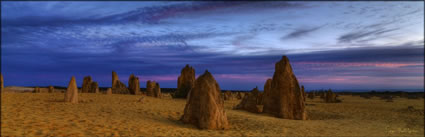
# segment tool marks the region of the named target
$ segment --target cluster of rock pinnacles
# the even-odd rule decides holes
[[[305,107],[305,93],[303,87],[300,87],[299,83],[292,70],[289,60],[286,56],[283,56],[281,60],[275,64],[275,71],[272,79],[268,79],[265,84],[263,93],[259,92],[257,88],[254,88],[248,95],[244,96],[241,102],[234,109],[241,109],[246,110],[250,112],[257,113],[265,113],[273,115],[280,118],[300,120],[306,120],[307,118]]]
[[[112,87],[107,89],[105,93],[108,94],[139,94],[141,93],[140,89],[139,78],[137,77],[133,74],[130,75],[128,83],[129,87],[128,88],[119,80],[118,76],[115,71],[112,71]],[[78,103],[78,89],[75,78],[73,75],[65,93],[65,102]],[[85,76],[87,77],[84,77],[82,86],[81,91],[83,93],[99,93],[99,87],[97,82],[92,81],[92,78],[89,76]],[[150,96],[157,97],[161,97],[161,91],[158,83],[148,81],[147,87],[148,91],[147,95]],[[49,86],[48,91],[50,93],[54,92],[54,88],[53,86]],[[33,92],[39,93],[40,92],[40,88],[36,87]],[[151,83],[153,83],[153,86],[151,86]],[[151,87],[152,91],[149,90]]]
[[[275,64],[275,72],[272,79],[268,79],[266,82],[263,93],[259,92],[257,88],[254,88],[251,92],[244,96],[240,103],[234,108],[241,109],[256,113],[267,113],[280,118],[300,120],[306,120],[307,118],[305,107],[305,93],[303,87],[300,87],[299,83],[292,70],[289,60],[286,56],[283,56],[281,60]],[[181,118],[182,122],[193,124],[202,129],[225,129],[230,126],[224,108],[224,99],[231,99],[231,93],[227,92],[221,95],[219,86],[210,72],[205,71],[205,73],[196,79],[187,97],[187,103],[184,110],[184,114]],[[242,94],[237,94],[237,98],[241,98]]]
[[[175,94],[172,96],[175,98],[187,98],[187,96],[190,90],[192,89],[195,82],[195,70],[187,64],[181,71],[181,75],[178,77],[177,90]]]
[[[325,103],[339,103],[342,101],[337,98],[339,96],[330,89],[328,90],[322,91],[324,90],[318,91],[312,91],[307,94],[307,97],[310,99],[314,99],[316,95],[317,96],[321,96],[319,97],[324,100]]]
[[[264,92],[260,93],[256,87],[248,94],[238,92],[235,96],[229,91],[222,93],[220,87],[211,73],[207,70],[195,80],[195,69],[187,65],[182,69],[181,74],[178,78],[177,91],[173,94],[173,98],[187,98],[184,113],[181,118],[181,122],[195,125],[201,129],[226,129],[230,127],[224,107],[224,100],[243,99],[234,109],[240,109],[255,113],[265,113],[270,114],[279,118],[301,120],[307,120],[305,108],[305,99],[307,96],[310,98],[314,97],[314,93],[306,95],[304,91],[304,87],[299,85],[299,83],[293,72],[288,58],[284,55],[281,60],[276,63],[273,78],[267,80],[264,86]],[[113,70],[112,75],[112,88],[107,89],[106,94],[140,94],[139,78],[132,74],[129,78],[128,84],[128,88],[120,81],[117,74]],[[78,103],[78,89],[74,75],[70,81],[67,89],[65,93],[65,102]],[[84,78],[81,92],[86,93],[99,93],[99,87],[97,82],[93,82],[90,76]],[[146,87],[146,95],[161,98],[161,88],[157,82],[148,80]],[[326,102],[332,102],[337,99],[335,93],[330,91],[326,93]],[[1,75],[1,89],[3,89],[3,78]],[[53,92],[54,88],[50,85],[49,92]]]
[[[85,76],[87,77],[84,77],[82,86],[81,91],[83,93],[99,93],[99,87],[97,82],[92,81],[92,78],[89,76]]]

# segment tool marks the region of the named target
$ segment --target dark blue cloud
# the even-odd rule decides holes
[[[294,55],[294,61],[316,61],[349,62],[422,62],[425,60],[422,58],[424,55],[423,46],[423,42],[411,42],[398,45],[387,46],[375,47],[349,48],[340,50],[324,51],[315,52],[311,53],[301,54]]]
[[[86,24],[86,25],[107,24],[119,24],[131,22],[147,23],[150,24],[167,23],[160,20],[181,16],[183,14],[190,14],[199,16],[203,16],[208,11],[213,11],[232,8],[238,8],[240,12],[256,9],[257,10],[274,8],[278,8],[282,9],[287,8],[303,8],[307,7],[299,3],[279,2],[272,3],[266,2],[180,2],[182,3],[164,5],[146,6],[142,6],[139,8],[122,13],[117,13],[109,15],[101,15],[89,11],[85,11],[86,15],[81,15],[84,17],[75,16],[71,16],[77,13],[67,13],[70,15],[64,16],[53,14],[49,15],[49,13],[33,15],[20,15],[19,12],[12,12],[5,11],[8,13],[3,15],[2,22],[2,26],[29,26],[33,27],[42,26],[56,26]],[[24,3],[22,4],[9,5],[18,8],[27,8],[27,10],[32,10],[37,11],[40,6],[47,6],[39,3],[33,5]],[[73,7],[75,11],[82,10],[87,10],[85,9],[79,9],[79,7]],[[98,6],[94,3],[92,8],[103,8]],[[136,4],[145,5],[141,1]],[[67,5],[61,5],[62,9]],[[85,4],[84,2],[79,4]],[[108,14],[107,12],[103,14]]]
[[[303,36],[308,35],[308,34],[318,30],[323,27],[324,27],[324,25],[322,26],[317,27],[305,28],[301,28],[297,29],[294,31],[288,34],[281,38],[283,40],[294,38],[302,37]]]
[[[355,41],[368,41],[380,38],[382,38],[382,35],[391,32],[399,30],[401,28],[396,28],[378,29],[374,28],[371,30],[363,30],[351,32],[343,35],[338,38],[338,41],[341,43],[347,43]]]

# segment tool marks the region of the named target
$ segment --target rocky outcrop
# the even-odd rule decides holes
[[[3,76],[4,75],[0,74],[0,92],[4,92],[4,81]]]
[[[120,81],[116,72],[114,71],[112,71],[112,93],[117,94],[128,94],[130,93],[128,89],[126,88],[125,84],[124,84]]]
[[[89,93],[91,89],[91,87],[90,87],[92,82],[93,82],[91,77],[89,76],[85,76],[87,77],[84,77],[81,89],[82,94],[83,93]]]
[[[224,109],[224,101],[220,93],[220,88],[218,84],[210,72],[206,71],[203,75],[199,76],[195,81],[193,88],[189,93],[186,106],[185,105],[184,114],[181,119],[184,123],[195,124],[198,128],[203,129],[226,129],[230,127],[228,122],[226,113]]]
[[[129,89],[130,94],[137,95],[135,94],[139,94],[140,90],[140,86],[139,79],[138,77],[134,76],[134,74],[131,74],[128,81]]]
[[[259,113],[263,112],[262,97],[262,92],[261,94],[256,86],[251,92],[244,96],[244,97],[242,100],[234,109],[240,109],[248,111],[254,113]]]
[[[154,89],[156,85],[156,83],[157,82],[148,80],[146,86],[146,95],[149,96],[154,96],[155,92],[154,94]]]
[[[146,95],[149,96],[160,98],[162,97],[161,91],[159,83],[156,83],[158,82],[148,80],[147,82],[146,89]]]
[[[112,93],[112,89],[110,88],[108,88],[105,93],[108,95],[111,95]]]
[[[82,86],[81,91],[83,93],[97,93],[99,92],[98,83],[93,81],[91,77],[89,76],[85,76],[87,77],[84,77]],[[96,87],[91,87],[95,85],[96,85]]]
[[[260,104],[269,104],[267,97],[268,98],[269,98],[271,91],[270,92],[271,88],[271,85],[272,79],[268,78],[270,79],[267,79],[265,84],[264,85],[264,89],[262,103]]]
[[[326,94],[324,99],[326,103],[336,103],[341,102],[341,101],[337,99],[337,95],[329,89],[326,93]]]
[[[156,86],[154,88],[154,97],[161,98],[162,98],[161,89],[159,83],[156,83]]]
[[[33,93],[41,93],[41,89],[39,87],[35,87],[33,91]]]
[[[54,87],[53,86],[49,86],[48,91],[48,93],[54,93],[55,91]]]
[[[76,103],[78,103],[78,90],[75,78],[73,75],[69,83],[67,90],[65,94],[65,102]]]
[[[263,109],[264,113],[268,113],[280,118],[301,120],[305,120],[306,118],[305,104],[304,103],[303,94],[297,79],[294,74],[288,58],[284,55],[281,60],[275,64],[275,71],[271,83],[270,91],[265,99]]]
[[[187,64],[181,71],[181,75],[178,78],[177,87],[177,91],[174,93],[173,97],[176,98],[186,98],[189,92],[192,88],[194,84],[195,80],[195,70]]]
[[[301,90],[303,97],[304,103],[306,100],[306,96],[307,98],[306,93],[304,89],[304,86],[302,84],[301,89]]]
[[[241,92],[237,92],[236,99],[241,100],[243,98],[243,94]]]
[[[99,87],[97,82],[92,82],[90,86],[91,89],[90,90],[91,93],[99,93]]]
[[[227,90],[224,94],[224,100],[233,100],[233,96],[231,91]]]

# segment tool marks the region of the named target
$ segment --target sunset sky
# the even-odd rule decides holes
[[[207,69],[212,73],[222,89],[233,89],[248,90],[257,86],[262,90],[266,79],[273,77],[274,65],[284,54],[289,57],[294,72],[299,81],[307,90],[332,88],[341,90],[362,89],[424,89],[424,2],[271,2],[202,2],[198,1],[180,2],[108,2],[104,1],[82,2],[21,2],[1,1],[1,69],[5,82],[5,86],[46,86],[50,85],[67,86],[71,76],[76,76],[79,87],[84,77],[89,75],[103,87],[111,86],[111,71],[115,70],[125,85],[131,72],[140,78],[141,87],[146,87],[146,80],[155,80],[164,88],[176,88],[177,78],[182,68],[187,64],[194,66],[197,77]]]

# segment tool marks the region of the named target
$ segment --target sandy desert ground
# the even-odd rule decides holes
[[[415,99],[395,98],[393,102],[386,102],[377,98],[365,99],[358,96],[343,95],[339,97],[344,102],[340,103],[324,103],[318,96],[314,100],[306,99],[309,120],[292,120],[276,118],[265,114],[255,114],[240,110],[233,110],[232,107],[238,104],[240,100],[225,101],[225,107],[231,128],[227,130],[199,130],[195,126],[179,122],[186,102],[184,99],[174,99],[167,97],[161,99],[143,96],[143,102],[137,102],[143,95],[125,95],[115,94],[111,95],[90,93],[79,94],[80,104],[63,103],[64,93],[22,93],[6,92],[1,94],[1,136],[8,136],[424,136],[424,99]],[[408,106],[413,106],[416,110],[407,110]]]

